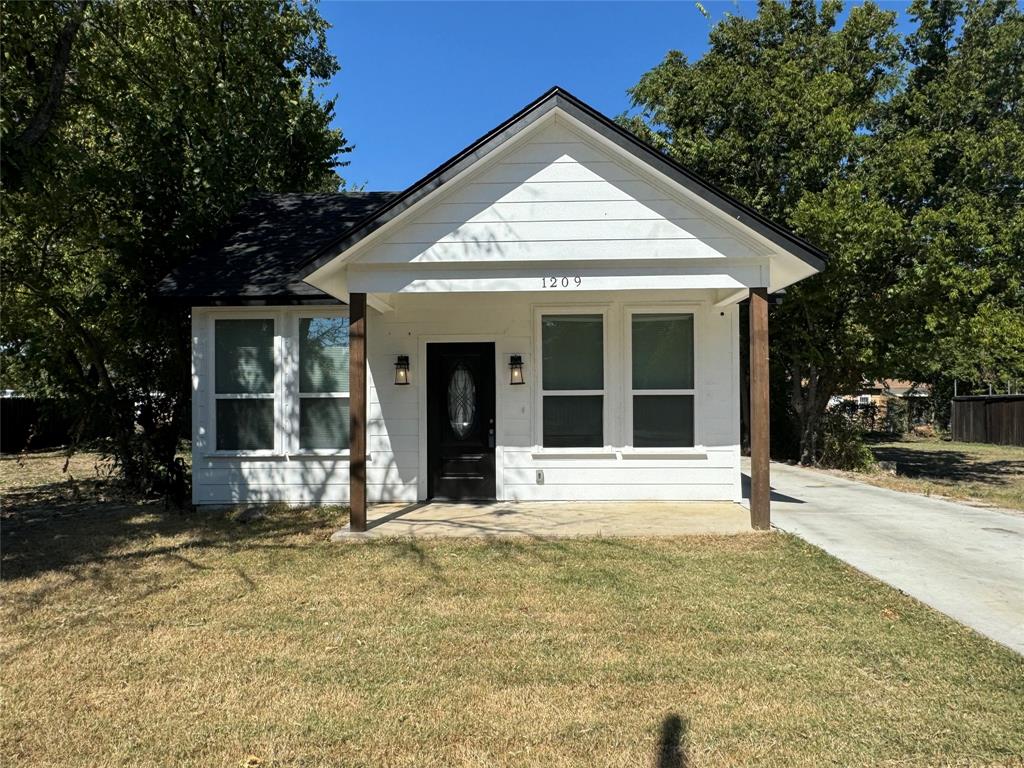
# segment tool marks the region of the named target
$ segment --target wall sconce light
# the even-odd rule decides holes
[[[407,385],[410,383],[409,376],[410,367],[408,355],[399,355],[396,360],[395,367],[395,385]]]
[[[510,372],[510,385],[521,385],[525,383],[523,371],[523,361],[521,355],[511,355],[509,364]]]

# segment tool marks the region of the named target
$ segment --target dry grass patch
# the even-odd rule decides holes
[[[876,473],[855,475],[856,479],[897,490],[978,502],[1020,511],[1024,510],[1024,447],[955,442],[936,439],[909,439],[877,442],[870,446],[877,460],[897,462],[897,474]]]
[[[276,510],[268,519],[243,527],[222,514],[179,514],[154,505],[36,497],[5,506],[0,739],[5,765],[289,766],[380,765],[471,766],[1012,765],[1023,752],[1024,659],[795,540],[778,535],[650,540],[368,542],[339,547],[325,539],[345,518],[339,510]]]

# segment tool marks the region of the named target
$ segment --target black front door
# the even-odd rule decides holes
[[[428,490],[431,498],[452,499],[494,499],[496,494],[495,475],[495,352],[493,343],[438,343],[427,345],[428,474]]]

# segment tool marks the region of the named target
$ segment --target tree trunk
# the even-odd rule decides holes
[[[813,364],[804,367],[799,362],[789,365],[791,393],[791,401],[799,421],[799,462],[803,465],[811,465],[818,461],[822,421],[835,387],[833,378],[824,374]]]

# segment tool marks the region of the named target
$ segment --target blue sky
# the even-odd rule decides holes
[[[706,20],[691,0],[657,2],[326,2],[320,4],[321,14],[333,25],[327,40],[342,67],[325,93],[339,96],[336,124],[355,147],[342,174],[351,185],[365,184],[368,190],[402,190],[557,83],[608,115],[615,116],[630,107],[626,90],[673,48],[695,60],[707,49],[707,36],[714,22],[726,13],[755,15],[756,2],[703,2],[711,18]],[[903,10],[906,5],[885,3],[886,7]]]

